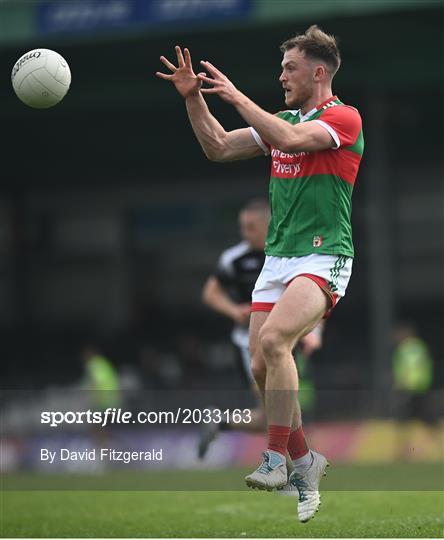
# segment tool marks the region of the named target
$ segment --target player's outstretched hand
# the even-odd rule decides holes
[[[182,51],[180,47],[176,45],[175,49],[178,65],[177,67],[173,64],[165,57],[161,55],[160,59],[165,66],[173,73],[167,74],[160,72],[155,73],[158,77],[171,82],[174,84],[178,92],[185,98],[198,94],[202,85],[200,78],[194,73],[192,65],[191,56],[189,50],[186,48]],[[206,75],[202,73],[198,75]]]
[[[241,94],[230,80],[224,74],[208,61],[201,61],[201,64],[210,75],[212,78],[208,77],[205,73],[199,73],[198,78],[203,82],[211,86],[211,88],[202,88],[201,93],[216,93],[225,101],[231,104],[234,104],[236,100]]]

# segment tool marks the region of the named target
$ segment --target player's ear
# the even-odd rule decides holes
[[[315,67],[314,77],[313,75],[314,82],[315,81],[320,81],[324,79],[327,74],[326,67],[320,64]]]

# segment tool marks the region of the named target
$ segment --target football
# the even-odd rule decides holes
[[[11,74],[11,79],[14,90],[16,94],[22,102],[31,107],[36,108],[48,108],[53,106],[60,102],[66,94],[70,86],[71,80],[71,73],[67,62],[61,55],[54,51],[47,49],[34,49],[21,56],[14,65]]]

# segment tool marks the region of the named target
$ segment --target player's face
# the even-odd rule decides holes
[[[287,106],[297,109],[301,108],[313,95],[315,68],[314,63],[305,57],[305,53],[295,47],[284,53],[282,64],[282,72],[279,80],[282,84],[285,94],[285,102]]]
[[[260,250],[264,249],[266,236],[268,227],[268,221],[263,213],[249,210],[245,210],[240,213],[239,220],[240,232],[243,239],[249,243],[252,248]]]

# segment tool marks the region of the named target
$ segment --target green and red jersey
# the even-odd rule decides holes
[[[361,116],[355,108],[344,105],[335,95],[304,115],[299,111],[288,110],[277,113],[277,116],[293,125],[305,121],[316,121],[329,132],[336,144],[335,148],[314,152],[299,152],[291,154],[285,153],[263,141],[254,129],[250,128],[257,143],[266,153],[271,155],[271,170],[269,192],[272,215],[268,231],[265,254],[283,257],[305,256],[314,253],[354,257],[351,222],[351,197],[364,147]]]

